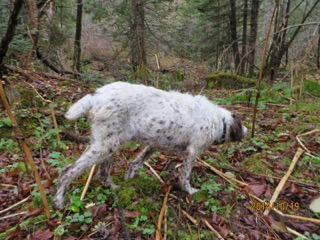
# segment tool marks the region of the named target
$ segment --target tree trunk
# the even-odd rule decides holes
[[[37,47],[39,35],[39,22],[38,11],[36,3],[36,1],[32,0],[26,0],[25,2],[27,6],[28,12],[28,16],[29,18],[28,23],[29,33],[29,37],[32,43],[33,47],[29,55],[27,64],[28,66],[30,61],[34,56],[35,58],[35,51]]]
[[[282,24],[274,36],[273,41],[271,45],[267,59],[267,62],[264,71],[265,75],[269,75],[268,76],[271,82],[276,79],[280,66],[282,58],[289,49],[290,46],[298,34],[303,24],[310,15],[320,1],[320,0],[317,0],[309,10],[304,16],[299,27],[296,28],[295,32],[288,38],[287,34],[286,28],[288,24],[288,19],[290,16],[289,12],[291,0],[288,0],[286,9],[286,13],[283,20],[282,19]],[[287,37],[289,40],[286,42]]]
[[[1,41],[0,48],[0,66],[2,66],[4,58],[8,49],[8,47],[14,36],[15,30],[18,23],[17,18],[21,8],[23,1],[24,0],[16,0],[14,3],[13,9],[9,18],[8,25],[6,32],[4,36]],[[1,67],[0,71],[0,75],[2,75],[1,73],[2,67]]]
[[[291,0],[288,0],[286,5],[285,12],[281,13],[279,9],[283,9],[283,7],[278,8],[278,18],[276,22],[280,24],[275,24],[275,34],[273,35],[273,39],[269,52],[267,59],[267,63],[265,68],[268,72],[269,71],[268,75],[271,82],[275,79],[278,73],[278,68],[280,68],[275,66],[280,66],[281,61],[282,57],[287,51],[285,48],[285,40],[287,33],[286,29],[288,25],[288,21],[290,14],[290,10]],[[281,53],[281,58],[279,59],[280,55]]]
[[[320,25],[318,25],[318,52],[317,56],[318,54],[317,59],[317,66],[320,70]]]
[[[243,20],[242,43],[242,50],[241,54],[242,58],[246,55],[246,51],[247,31],[247,20],[248,4],[248,0],[244,0]],[[244,74],[245,70],[246,61],[243,60],[245,59],[242,59],[241,62],[241,68],[240,70],[241,74]]]
[[[82,0],[77,0],[77,9],[76,24],[76,28],[74,44],[74,52],[73,65],[73,69],[76,69],[76,72],[80,73],[81,71],[81,42],[82,24],[82,14],[83,4]]]
[[[259,0],[252,0],[251,3],[250,23],[250,29],[249,46],[249,50],[248,61],[250,65],[249,68],[249,76],[253,76],[254,72],[255,58],[255,51],[256,51],[255,47],[257,35],[258,20],[259,8],[260,3]]]
[[[236,1],[234,0],[230,0],[230,13],[229,17],[230,23],[230,34],[232,43],[232,47],[234,59],[235,69],[237,69],[240,63],[239,48],[238,44],[237,29],[236,10]]]
[[[132,0],[133,22],[132,30],[133,32],[131,50],[133,75],[135,79],[139,79],[147,85],[147,66],[146,68],[147,62],[146,54],[145,37],[145,21],[144,4],[144,0]]]

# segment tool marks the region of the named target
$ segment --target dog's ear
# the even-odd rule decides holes
[[[240,117],[234,114],[232,114],[233,121],[232,122],[230,126],[229,135],[231,141],[239,141],[243,139],[244,135],[242,124]]]

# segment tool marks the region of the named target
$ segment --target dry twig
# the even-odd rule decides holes
[[[0,211],[0,215],[1,214],[12,209],[21,204],[27,201],[30,197],[29,195],[28,197],[18,202],[7,208]]]
[[[160,240],[162,239],[161,234],[161,228],[162,222],[166,207],[167,207],[167,202],[168,198],[171,188],[170,186],[166,193],[163,203],[159,216],[157,225],[156,234],[156,240]]]
[[[273,205],[280,193],[284,185],[291,174],[297,162],[301,155],[304,151],[303,149],[299,148],[298,149],[293,159],[289,168],[286,173],[281,180],[278,185],[270,201],[270,205],[273,206]],[[264,215],[268,215],[270,210],[268,209],[267,208],[264,212]]]

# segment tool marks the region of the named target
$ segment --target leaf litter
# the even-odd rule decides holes
[[[318,122],[307,122],[313,116],[311,112],[306,116],[303,110],[288,114],[289,110],[273,105],[258,112],[257,136],[252,141],[248,138],[237,146],[229,144],[211,147],[199,157],[224,172],[229,172],[247,185],[238,188],[231,182],[215,174],[209,169],[198,163],[194,167],[192,181],[199,188],[205,184],[209,185],[193,197],[188,196],[179,190],[177,185],[178,173],[176,166],[182,162],[182,154],[161,152],[154,154],[149,161],[151,168],[158,172],[165,184],[159,184],[157,194],[151,192],[147,195],[136,183],[131,186],[132,194],[129,199],[132,203],[123,207],[126,224],[130,225],[129,232],[134,239],[155,239],[157,220],[165,194],[168,190],[168,186],[173,186],[172,194],[168,199],[163,221],[162,236],[166,235],[168,239],[180,239],[187,236],[204,239],[215,239],[215,233],[226,239],[294,239],[298,236],[287,230],[291,229],[301,234],[306,233],[320,235],[320,224],[307,220],[320,218],[318,210],[320,186],[319,176],[320,170],[319,164],[320,148],[319,135],[305,135],[300,139],[310,155],[303,154],[289,178],[283,186],[273,207],[285,215],[283,216],[272,211],[267,215],[262,215],[279,182],[289,167],[295,152],[301,145],[296,138],[297,135],[319,128],[319,116],[315,116]],[[67,210],[49,220],[36,218],[43,216],[43,210],[32,175],[24,157],[19,149],[11,149],[0,152],[1,179],[0,190],[0,211],[7,210],[0,213],[0,235],[6,239],[51,239],[54,235],[59,236],[57,229],[63,227],[64,232],[60,235],[65,239],[103,239],[123,239],[123,224],[119,212],[111,195],[97,203],[96,199],[91,199],[95,204],[87,209],[91,212],[92,222],[81,231],[76,231],[84,225],[80,222],[62,227],[60,220],[65,216],[72,216],[73,212]],[[33,135],[27,139],[34,155],[34,159],[48,195],[52,197],[56,188],[56,180],[60,172],[55,163],[52,153],[59,152],[58,161],[74,160],[84,151],[86,144],[67,141],[67,147],[63,149],[52,149],[50,143],[45,141],[40,149],[34,148],[39,139]],[[57,93],[65,110],[67,104],[90,92],[90,87],[83,87],[74,83],[64,86],[53,79],[44,79],[33,84],[36,89],[45,89],[47,98]],[[116,178],[122,179],[129,162],[143,147],[135,144],[134,146],[124,146],[115,156],[117,162],[112,170],[112,175]],[[252,118],[252,109],[244,104],[233,104],[232,109],[241,115],[248,127]],[[60,126],[67,126],[78,134],[85,135],[89,134],[89,129],[74,123],[66,123],[62,116],[58,121]],[[102,188],[100,182],[94,177],[89,190],[97,195]],[[73,192],[85,185],[85,175],[72,183]],[[30,112],[34,114],[39,113],[44,118],[43,109],[33,107]],[[145,168],[146,179],[153,179],[153,172]],[[27,198],[25,202],[9,210],[7,208]],[[264,199],[266,203],[260,203],[249,194]],[[289,214],[306,218],[299,220],[290,217]],[[1,118],[7,116],[2,112]]]

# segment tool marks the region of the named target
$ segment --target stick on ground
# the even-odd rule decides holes
[[[295,155],[289,168],[286,173],[281,180],[278,185],[270,201],[270,206],[274,206],[273,205],[280,193],[284,185],[291,174],[297,162],[301,155],[304,151],[303,149],[299,148],[298,149]],[[264,211],[264,215],[268,215],[270,211],[271,210],[267,209]]]

